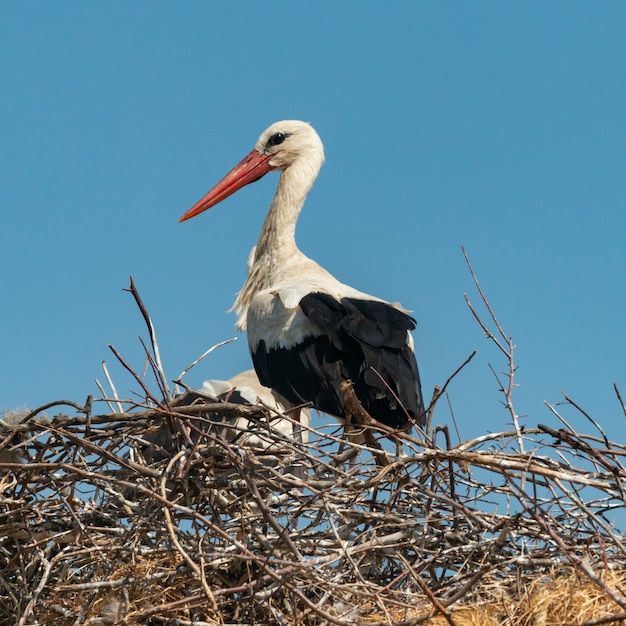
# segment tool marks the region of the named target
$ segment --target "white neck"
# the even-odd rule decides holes
[[[306,198],[318,174],[321,164],[300,159],[296,161],[283,171],[279,179],[276,193],[270,206],[258,240],[255,258],[255,263],[266,257],[273,266],[278,266],[287,260],[298,251],[295,240],[295,231],[297,220],[304,204]]]
[[[295,240],[295,231],[297,220],[306,198],[318,174],[322,164],[323,154],[321,159],[298,159],[283,171],[279,179],[276,193],[267,214],[257,243],[255,257],[247,279],[233,306],[239,316],[238,325],[240,329],[245,328],[245,317],[253,295],[260,290],[270,288],[274,283],[282,268],[298,256],[303,256],[297,247]]]

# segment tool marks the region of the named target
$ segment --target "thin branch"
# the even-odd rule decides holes
[[[173,381],[177,384],[182,384],[182,380],[185,375],[202,360],[211,353],[218,348],[237,340],[237,337],[234,337],[218,343],[213,346],[207,350],[199,357],[183,370],[178,377]]]
[[[119,401],[119,397],[115,385],[109,372],[105,360],[102,360],[101,365],[107,381],[112,392],[114,400],[116,400],[117,410],[121,414],[124,410],[122,403]],[[105,395],[98,382],[98,385],[102,392],[104,397]],[[112,411],[116,410],[108,403]]]
[[[626,407],[616,383],[613,383],[613,387],[625,417],[626,417]]]
[[[155,329],[149,314],[141,298],[131,275],[130,278],[130,286],[128,290],[132,295],[143,317],[148,330],[158,377],[159,383],[161,388],[164,392],[165,398],[170,401],[171,397],[169,388],[162,364]]]
[[[144,382],[142,377],[134,371],[130,365],[126,362],[113,345],[109,344],[109,348],[113,353],[122,365],[134,378],[139,384],[143,390],[145,394],[146,398],[151,400],[157,405],[162,408],[165,408],[163,404],[159,399],[155,398],[148,388]]]

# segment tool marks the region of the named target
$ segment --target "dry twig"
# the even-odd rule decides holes
[[[624,492],[626,446],[600,435],[581,435],[560,415],[564,428],[519,429],[481,436],[455,445],[434,435],[446,429],[436,428],[423,435],[393,431],[404,452],[390,459],[385,449],[388,431],[366,421],[368,443],[344,442],[352,455],[340,453],[342,440],[326,426],[311,427],[307,447],[272,429],[267,409],[211,401],[186,407],[151,397],[141,376],[126,364],[144,392],[140,401],[113,399],[126,410],[102,415],[74,402],[49,403],[45,408],[63,405],[75,412],[41,420],[42,407],[14,423],[0,424],[0,447],[12,454],[0,457],[0,623],[91,624],[218,624],[412,624],[425,623],[463,626],[470,606],[484,613],[472,623],[529,625],[528,595],[513,603],[518,589],[538,597],[532,581],[553,583],[572,574],[589,583],[605,600],[594,615],[585,614],[586,624],[605,624],[608,615],[623,620],[625,582],[626,556],[623,538],[609,518],[626,507]],[[236,438],[227,441],[210,426],[215,411],[225,416],[243,416],[269,447],[255,448]],[[146,462],[145,434],[169,425],[194,433],[194,438],[174,438],[171,456]],[[508,394],[513,390],[512,344],[501,341],[510,368]],[[296,458],[306,470],[304,480],[290,472]],[[150,375],[159,378],[160,358]],[[567,410],[582,410],[570,401]]]

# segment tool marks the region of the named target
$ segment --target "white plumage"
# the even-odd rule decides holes
[[[210,402],[211,398],[236,404],[256,405],[260,403],[271,410],[287,415],[291,405],[286,400],[270,389],[261,385],[254,370],[248,370],[238,374],[227,380],[208,380],[203,382],[200,390],[186,392],[174,400],[174,406],[187,406],[201,402]],[[195,421],[196,425],[199,429],[214,435],[218,434],[231,443],[250,446],[266,452],[281,446],[281,439],[270,431],[279,433],[289,438],[294,436],[293,420],[277,415],[271,415],[267,424],[254,422],[242,416],[236,417],[224,415],[217,411],[202,416],[204,421]],[[149,444],[143,451],[145,457],[149,460],[156,460],[172,453],[173,449],[172,438],[169,428],[165,425],[159,431],[147,434],[142,438]],[[308,440],[308,428],[311,414],[306,410],[302,410],[300,417],[302,431],[298,436],[305,444]],[[193,441],[198,441],[198,433],[192,430],[189,435]]]
[[[419,375],[410,333],[416,323],[400,305],[387,302],[343,284],[298,249],[295,240],[295,227],[300,211],[324,161],[323,145],[318,135],[309,124],[297,120],[274,123],[262,134],[253,150],[179,220],[186,220],[215,205],[239,189],[272,170],[281,170],[276,193],[263,224],[247,279],[234,305],[240,330],[247,329],[250,350],[259,380],[294,404],[311,401],[317,409],[347,419],[342,383],[349,380],[365,409],[376,419],[394,428],[404,428],[425,418]]]
[[[228,381],[218,380],[208,380],[203,382],[201,391],[210,396],[229,402],[254,405],[261,404],[278,413],[289,415],[291,404],[275,392],[261,384],[254,370],[250,369],[233,376]],[[262,425],[258,427],[242,416],[237,418],[223,418],[221,422],[229,426],[226,436],[228,440],[235,440],[265,450],[270,447],[267,436],[262,435],[265,430]],[[293,421],[273,414],[268,421],[272,429],[288,437],[293,437]],[[310,421],[310,414],[308,410],[302,410],[300,414],[300,423],[303,428],[301,438],[305,444],[308,440],[308,429]]]

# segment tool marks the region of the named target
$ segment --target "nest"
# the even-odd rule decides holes
[[[145,397],[138,401],[102,400],[119,403],[122,411],[97,413],[91,399],[84,405],[61,401],[24,414],[6,416],[0,432],[0,623],[76,625],[147,624],[277,624],[281,625],[430,624],[585,624],[626,623],[626,550],[622,536],[609,521],[615,510],[626,507],[624,487],[626,446],[609,441],[603,434],[579,434],[553,409],[559,427],[519,428],[507,383],[502,390],[513,414],[513,429],[452,445],[446,428],[415,429],[413,434],[383,431],[367,421],[348,439],[336,424],[313,423],[306,446],[272,427],[273,413],[267,407],[238,405],[206,399],[189,406],[177,405],[166,388],[152,326],[149,322],[153,370],[162,393],[156,399],[141,382]],[[245,417],[250,430],[268,445],[250,445],[243,433],[226,438],[208,416]],[[167,430],[172,440],[167,454],[149,454],[151,434]],[[512,345],[494,333],[508,359],[511,389],[514,371]],[[45,412],[60,404],[65,410],[49,418]],[[429,415],[444,390],[437,388]]]

